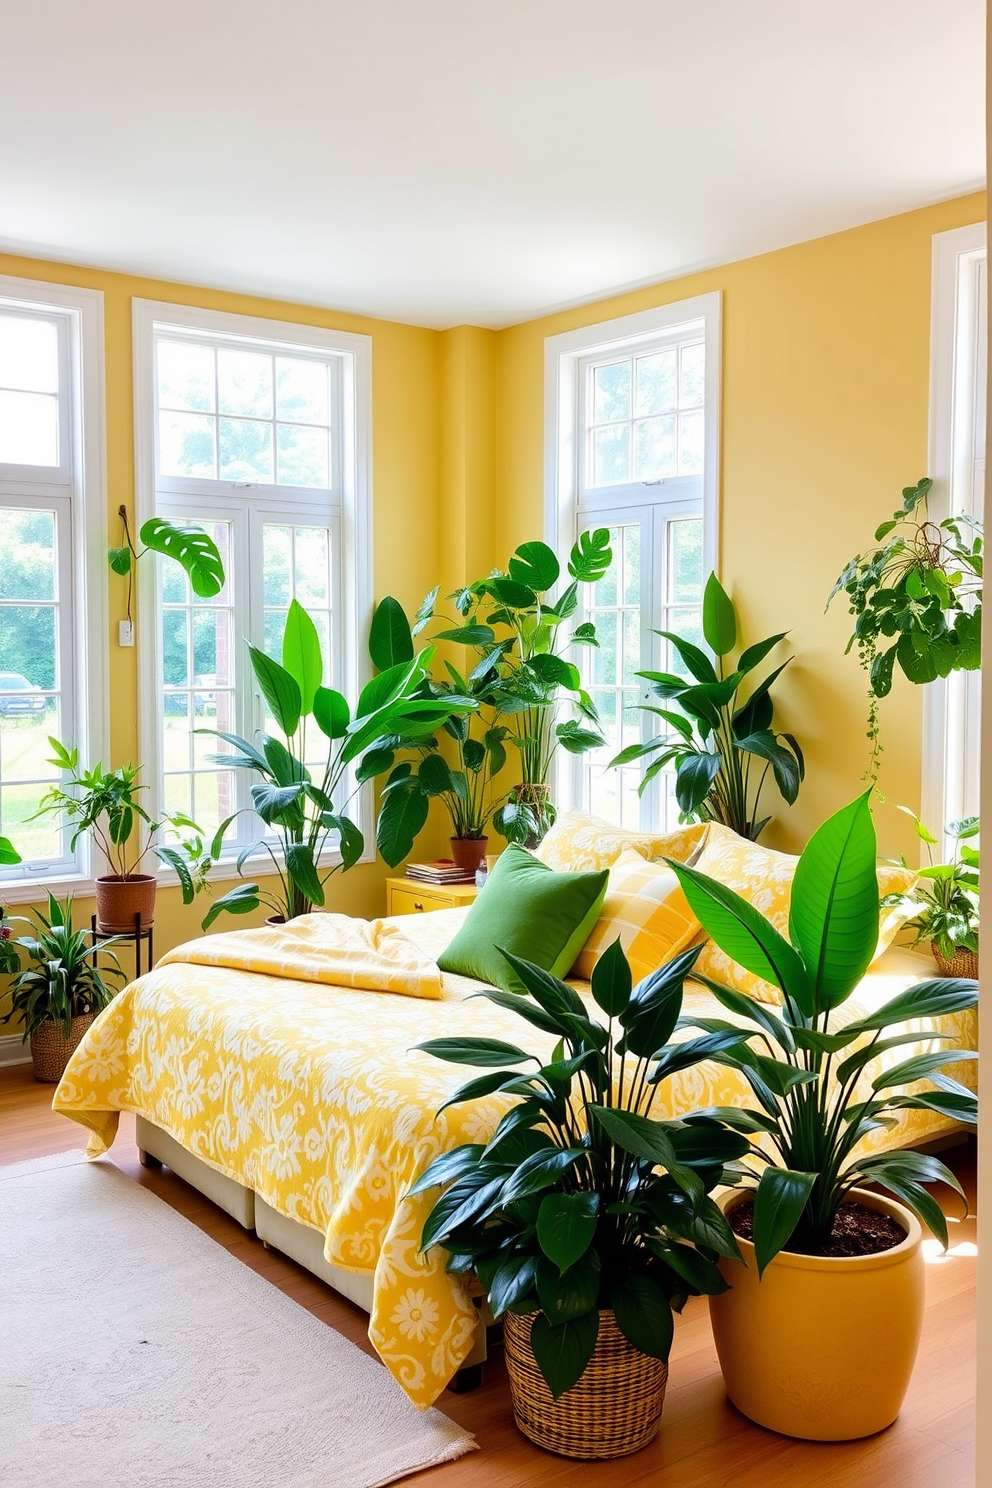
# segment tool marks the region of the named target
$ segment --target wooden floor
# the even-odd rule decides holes
[[[901,1417],[888,1431],[863,1441],[836,1445],[798,1443],[752,1425],[726,1402],[704,1302],[692,1302],[677,1323],[662,1430],[656,1442],[637,1455],[614,1464],[569,1462],[538,1451],[515,1432],[504,1370],[499,1354],[488,1364],[485,1387],[469,1395],[444,1394],[437,1405],[478,1437],[480,1451],[460,1461],[416,1476],[416,1488],[544,1488],[662,1485],[684,1488],[944,1488],[973,1488],[975,1220],[952,1221],[949,1257],[933,1256],[928,1267],[928,1298],[923,1339],[913,1383]],[[257,1273],[369,1353],[366,1316],[289,1261],[273,1253],[170,1172],[145,1171],[138,1163],[131,1118],[125,1117],[111,1157],[131,1178],[152,1190]],[[50,1111],[52,1087],[35,1084],[29,1065],[0,1069],[0,1163],[10,1163],[86,1145],[83,1128]],[[975,1178],[974,1148],[971,1144],[944,1153],[973,1199]]]

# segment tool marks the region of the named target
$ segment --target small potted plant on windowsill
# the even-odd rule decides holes
[[[944,976],[979,977],[979,878],[980,850],[967,844],[979,834],[979,818],[975,816],[950,823],[946,833],[959,844],[954,856],[949,863],[934,863],[932,849],[938,841],[909,808],[900,808],[913,817],[919,837],[926,847],[929,865],[919,871],[919,880],[908,894],[887,896],[883,903],[913,909],[916,915],[905,923],[917,932],[913,944],[928,943],[938,969]]]
[[[18,951],[26,953],[30,964],[16,973],[10,987],[11,1006],[0,1022],[23,1021],[23,1041],[29,1041],[37,1080],[47,1083],[58,1083],[69,1059],[98,1013],[111,1002],[114,995],[104,977],[124,978],[109,941],[90,943],[90,931],[73,929],[71,898],[63,908],[49,892],[47,916],[37,911],[30,911],[38,934],[3,939],[2,970],[12,971],[19,966]],[[104,956],[110,965],[97,969],[96,956]]]
[[[71,826],[71,848],[88,832],[112,871],[96,879],[97,925],[102,932],[133,934],[137,923],[143,932],[154,922],[157,881],[155,874],[138,871],[149,850],[175,869],[183,858],[190,860],[185,879],[180,873],[184,902],[190,903],[197,888],[203,885],[211,854],[215,858],[228,822],[222,825],[213,844],[217,852],[204,853],[198,826],[182,813],[167,813],[154,822],[138,798],[145,787],[139,780],[140,767],[129,763],[107,771],[99,761],[90,770],[80,767],[79,750],[50,737],[49,742],[54,752],[50,762],[64,772],[64,782],[50,788],[41,801],[39,812],[65,817]],[[179,847],[154,846],[151,839],[165,828],[194,835],[182,838]]]

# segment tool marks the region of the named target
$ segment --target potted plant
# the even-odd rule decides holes
[[[23,1040],[30,1043],[36,1079],[48,1083],[58,1083],[69,1059],[97,1015],[114,997],[104,977],[124,978],[109,941],[92,942],[89,930],[73,928],[71,898],[63,908],[49,892],[47,916],[38,911],[30,911],[39,933],[3,941],[26,953],[29,964],[18,972],[9,986],[11,1006],[0,1022],[8,1022],[17,1017],[23,1022]],[[98,954],[106,956],[112,964],[101,971],[96,964]]]
[[[447,679],[428,681],[424,691],[437,699],[470,697],[477,707],[471,713],[453,713],[442,721],[440,734],[451,739],[456,761],[450,763],[440,751],[437,731],[425,736],[419,720],[411,733],[392,741],[379,762],[390,775],[384,787],[377,834],[379,850],[392,867],[406,854],[396,856],[410,812],[426,816],[429,800],[438,799],[447,811],[451,826],[450,848],[452,860],[474,873],[484,861],[488,845],[487,827],[498,806],[493,780],[506,763],[505,742],[511,731],[498,723],[493,701],[494,673],[487,667],[464,676],[446,659]],[[368,646],[374,663],[380,670],[414,658],[413,638],[432,617],[437,595],[436,588],[421,605],[412,629],[401,605],[391,595],[375,607]],[[414,756],[395,763],[397,754]],[[421,805],[410,799],[420,795]]]
[[[896,665],[915,684],[928,683],[957,670],[977,670],[981,663],[983,524],[972,517],[961,515],[930,522],[926,505],[934,482],[924,477],[914,487],[903,488],[903,506],[875,530],[875,546],[849,561],[835,583],[827,604],[843,591],[856,626],[846,648],[857,647],[860,663],[869,676],[868,735],[872,749],[868,778],[875,780],[880,756],[878,702],[890,692]]]
[[[934,864],[932,849],[938,841],[908,808],[900,808],[913,817],[920,838],[926,846],[928,866],[920,870],[918,882],[908,894],[887,896],[882,903],[916,910],[915,916],[906,922],[907,927],[917,930],[914,945],[927,940],[938,969],[945,976],[979,977],[979,848],[966,845],[979,834],[979,817],[971,817],[948,824],[947,834],[959,844],[951,862]]]
[[[569,646],[597,646],[594,624],[581,621],[567,637],[563,627],[579,610],[579,583],[596,583],[608,571],[613,557],[607,528],[582,533],[571,550],[567,565],[570,582],[553,601],[550,595],[557,585],[562,571],[554,552],[543,542],[526,542],[517,548],[505,572],[498,570],[451,595],[463,623],[435,634],[434,639],[464,645],[478,657],[468,679],[483,682],[496,714],[511,718],[508,742],[517,750],[522,778],[493,813],[494,826],[507,840],[534,847],[541,840],[557,815],[550,797],[550,773],[554,756],[559,747],[576,754],[604,745],[596,709],[582,684],[578,668],[561,653]],[[560,716],[567,706],[572,716]]]
[[[447,716],[476,707],[472,698],[434,697],[425,686],[434,647],[379,673],[363,688],[353,714],[344,695],[322,684],[323,659],[318,631],[308,614],[295,599],[288,610],[282,645],[282,664],[249,643],[249,657],[256,681],[282,738],[263,733],[258,744],[231,733],[205,729],[228,743],[233,751],[211,757],[223,767],[248,770],[259,778],[251,789],[254,810],[270,832],[240,854],[239,871],[254,852],[267,853],[275,870],[277,886],[271,893],[256,883],[242,883],[213,903],[202,924],[206,930],[223,911],[241,915],[266,904],[274,921],[288,921],[324,904],[327,881],[338,868],[349,869],[364,853],[364,835],[345,809],[357,786],[387,770],[388,742],[422,729],[431,734]],[[390,864],[407,855],[427,816],[426,801],[422,817],[412,812],[394,820]],[[336,836],[341,862],[325,865],[321,858]],[[305,762],[315,746],[323,757],[316,780]]]
[[[730,1290],[710,1300],[713,1329],[730,1399],[746,1416],[785,1435],[839,1441],[877,1432],[895,1420],[910,1378],[922,1325],[924,1276],[920,1220],[947,1246],[946,1218],[927,1185],[941,1180],[964,1197],[955,1175],[933,1155],[909,1151],[866,1152],[861,1139],[885,1126],[902,1109],[927,1109],[969,1124],[977,1121],[977,1098],[942,1069],[976,1055],[970,1050],[931,1047],[950,1035],[923,1036],[931,1051],[880,1059],[899,1047],[922,1042],[911,1022],[975,1007],[978,984],[966,978],[920,981],[865,1015],[844,1023],[838,1016],[875,955],[879,919],[874,830],[867,793],[818,828],[798,861],[793,882],[788,941],[744,898],[685,864],[670,864],[705,931],[739,964],[781,989],[782,1012],[702,978],[735,1019],[753,1030],[710,1056],[740,1072],[756,1098],[755,1108],[715,1108],[706,1113],[758,1139],[751,1157],[761,1171],[722,1203],[744,1257],[720,1262]],[[736,1026],[725,1020],[693,1017],[689,1021],[706,1039]],[[867,1191],[871,1183],[895,1199]]]
[[[527,995],[493,989],[476,994],[517,1013],[558,1044],[543,1058],[496,1039],[450,1037],[417,1046],[446,1061],[489,1069],[460,1088],[446,1105],[500,1092],[518,1097],[486,1143],[464,1144],[434,1159],[410,1192],[444,1187],[423,1228],[422,1249],[441,1244],[449,1253],[447,1270],[478,1276],[496,1318],[502,1316],[515,1419],[522,1432],[543,1447],[573,1457],[616,1457],[637,1450],[656,1435],[663,1403],[674,1318],[688,1296],[725,1290],[717,1259],[738,1256],[738,1244],[710,1193],[719,1183],[736,1180],[738,1159],[748,1150],[749,1140],[709,1114],[668,1121],[651,1118],[651,1109],[661,1082],[741,1037],[737,1029],[682,1044],[667,1042],[679,1022],[685,982],[700,948],[689,949],[632,988],[630,967],[617,940],[600,958],[592,979],[592,996],[607,1018],[598,1020],[576,992],[544,970],[506,954]]]
[[[64,781],[46,791],[39,811],[65,817],[72,826],[71,847],[88,831],[112,870],[96,879],[96,920],[101,931],[133,935],[137,922],[143,932],[154,922],[157,881],[155,874],[138,871],[149,850],[175,867],[184,849],[153,846],[152,838],[168,826],[176,832],[192,831],[191,848],[199,838],[200,828],[182,813],[165,813],[159,821],[154,821],[141,803],[140,794],[147,788],[139,781],[140,767],[130,763],[107,771],[99,761],[90,769],[81,768],[78,749],[50,737],[49,742],[54,752],[49,762],[64,772]],[[191,902],[193,895],[191,880],[189,898],[184,884],[184,902]],[[226,827],[226,822],[218,834],[217,847]],[[207,871],[201,861],[198,874]]]
[[[744,695],[745,681],[785,637],[783,632],[741,649],[734,664],[727,660],[739,646],[736,607],[713,572],[705,585],[702,620],[704,639],[716,658],[716,666],[699,646],[673,632],[659,632],[677,652],[688,675],[649,671],[636,673],[651,683],[651,691],[664,706],[648,705],[643,710],[659,717],[668,729],[649,741],[628,746],[610,762],[614,767],[650,759],[639,786],[640,794],[662,770],[675,767],[675,794],[684,820],[717,820],[745,838],[756,841],[771,817],[759,815],[761,796],[770,770],[785,802],[794,804],[806,770],[802,750],[792,734],[774,731],[771,687],[788,662],[782,662]]]

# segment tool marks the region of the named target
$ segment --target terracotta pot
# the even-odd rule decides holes
[[[97,924],[100,931],[126,934],[135,932],[135,916],[140,914],[140,928],[144,932],[154,921],[157,881],[154,875],[136,874],[125,877],[117,876],[106,876],[96,879],[96,906]]]
[[[450,838],[451,857],[458,867],[476,872],[485,860],[488,841],[488,836],[479,838]]]
[[[36,1081],[47,1083],[59,1083],[70,1058],[96,1017],[95,1012],[73,1016],[69,1037],[65,1036],[61,1024],[50,1019],[29,1039]]]
[[[979,973],[979,954],[963,947],[955,947],[954,954],[949,960],[940,953],[937,941],[932,941],[931,950],[936,965],[942,976],[949,977],[978,979]]]
[[[709,1299],[712,1327],[729,1399],[745,1415],[762,1426],[791,1437],[824,1441],[854,1440],[883,1430],[896,1419],[910,1381],[923,1322],[925,1284],[921,1226],[909,1210],[892,1199],[860,1190],[851,1192],[858,1202],[895,1218],[907,1232],[906,1240],[889,1250],[858,1257],[822,1257],[780,1252],[758,1280],[752,1243],[737,1236],[744,1263],[722,1260],[720,1268],[731,1290]],[[723,1196],[721,1206],[726,1214],[750,1195],[737,1191]]]
[[[520,1316],[508,1311],[504,1317],[504,1348],[516,1426],[526,1437],[548,1451],[578,1459],[610,1459],[628,1455],[646,1446],[658,1434],[668,1375],[668,1365],[635,1349],[618,1329],[612,1310],[599,1310],[599,1329],[593,1354],[576,1384],[555,1400],[537,1364],[529,1338],[534,1315]]]

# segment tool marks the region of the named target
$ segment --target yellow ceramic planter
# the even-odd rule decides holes
[[[731,1290],[710,1300],[712,1327],[729,1398],[741,1412],[762,1426],[792,1437],[827,1441],[848,1440],[872,1434],[890,1425],[898,1415],[913,1369],[922,1325],[925,1287],[921,1224],[896,1201],[859,1190],[854,1194],[861,1203],[895,1217],[909,1233],[902,1245],[867,1257],[833,1258],[779,1253],[759,1281],[751,1242],[738,1239],[745,1264],[730,1260],[720,1264]],[[747,1196],[739,1191],[726,1194],[721,1205],[727,1213]]]

